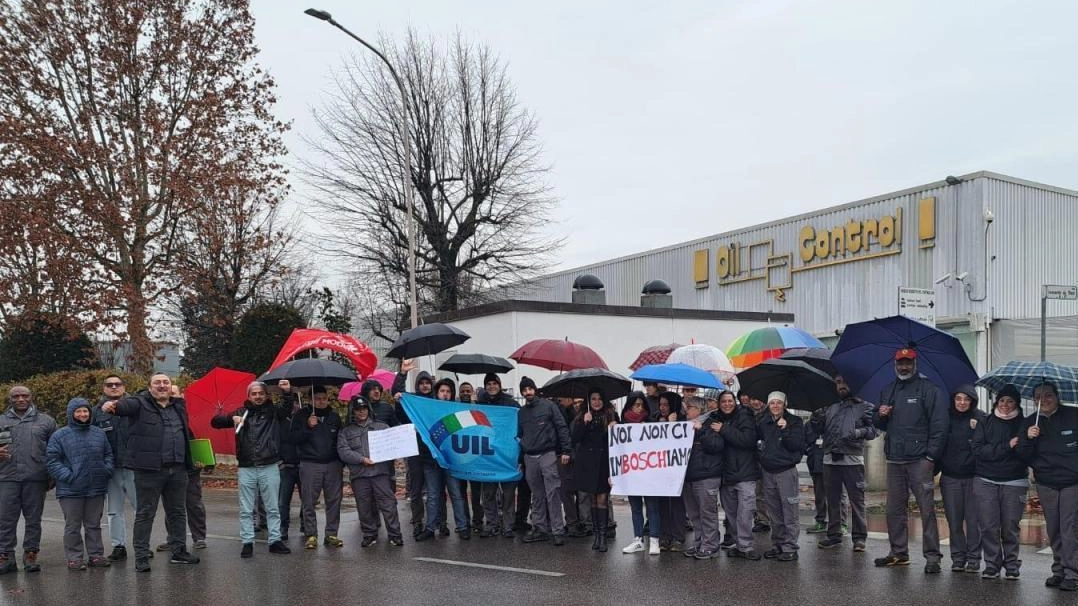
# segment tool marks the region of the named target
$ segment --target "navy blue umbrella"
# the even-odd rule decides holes
[[[948,394],[961,385],[974,383],[978,376],[958,339],[951,335],[926,324],[901,316],[891,317],[847,325],[830,358],[844,378],[853,393],[871,402],[878,402],[884,389],[897,379],[894,369],[895,354],[899,349],[908,348],[916,351],[917,370]]]

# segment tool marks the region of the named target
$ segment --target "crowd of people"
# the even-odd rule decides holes
[[[449,535],[450,510],[458,539],[505,537],[563,546],[567,536],[592,536],[592,549],[605,553],[616,532],[610,509],[608,430],[612,424],[690,422],[694,436],[680,497],[629,496],[633,534],[621,550],[624,554],[670,552],[704,561],[720,554],[747,560],[797,561],[800,544],[798,465],[807,457],[816,503],[814,526],[820,550],[840,547],[848,536],[854,552],[866,551],[865,443],[883,434],[887,471],[887,553],[873,561],[878,568],[909,565],[908,505],[911,494],[919,507],[925,573],[940,573],[942,561],[934,498],[937,474],[950,538],[951,571],[1012,580],[1020,578],[1019,523],[1024,514],[1032,469],[1053,552],[1052,572],[1045,585],[1069,591],[1078,590],[1078,408],[1060,407],[1057,387],[1047,382],[1036,389],[1037,414],[1022,416],[1020,392],[1011,385],[996,393],[988,411],[980,409],[975,388],[964,385],[948,396],[917,372],[917,351],[905,348],[895,353],[895,379],[873,404],[853,395],[841,376],[835,378],[836,402],[805,416],[787,410],[787,395],[777,390],[763,399],[750,394],[683,388],[679,394],[651,382],[628,396],[619,413],[601,389],[590,389],[584,399],[540,397],[535,383],[525,376],[518,385],[523,404],[504,391],[498,374],[486,375],[481,389],[418,372],[410,392],[437,400],[517,407],[522,481],[481,483],[458,480],[444,470],[421,440],[418,455],[405,460],[411,536],[418,543]],[[54,486],[65,519],[64,546],[69,569],[104,567],[127,558],[125,502],[135,505],[132,541],[136,571],[150,571],[150,532],[160,504],[164,507],[168,541],[158,546],[176,564],[197,564],[200,559],[187,551],[188,525],[194,549],[204,548],[206,533],[199,467],[192,461],[186,404],[166,375],[157,374],[143,393],[126,394],[120,376],[107,377],[98,404],[79,398],[70,401],[64,428],[35,406],[27,387],[12,387],[0,424],[0,574],[16,571],[16,526],[24,518],[23,571],[37,572],[44,498]],[[390,391],[370,379],[350,401],[343,417],[332,408],[325,387],[314,386],[309,404],[301,405],[288,381],[280,381],[277,401],[262,382],[250,383],[244,404],[233,411],[218,410],[211,427],[234,432],[238,467],[240,556],[253,557],[256,530],[265,525],[269,553],[285,555],[294,490],[300,493],[300,528],[306,550],[343,547],[339,532],[345,467],[359,516],[362,548],[376,545],[383,526],[390,546],[405,544],[397,508],[395,463],[370,459],[369,433],[411,421],[398,402],[413,364],[406,360]],[[101,528],[106,498],[112,552],[106,557]],[[770,531],[770,548],[758,554],[753,533]],[[315,512],[320,500],[326,513],[322,530]]]

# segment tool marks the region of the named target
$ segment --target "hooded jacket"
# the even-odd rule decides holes
[[[164,423],[162,419],[162,409],[148,391],[142,391],[135,395],[122,398],[116,405],[116,415],[129,418],[129,434],[123,464],[126,468],[148,471],[159,471],[162,466],[161,446],[164,434]],[[182,424],[184,436],[188,438],[191,434],[185,402],[182,398],[172,397],[169,405],[174,407]],[[185,465],[189,470],[194,469],[188,439],[183,439]]]
[[[256,406],[248,400],[239,408],[230,413],[214,416],[211,420],[211,428],[234,430],[232,417],[247,415],[242,427],[235,437],[237,462],[239,467],[257,467],[276,463],[281,460],[281,426],[289,422],[295,395],[289,392],[284,394],[283,402],[279,405],[267,397],[262,405]]]
[[[660,394],[659,399],[666,398],[670,405],[670,413],[677,413],[677,421],[685,421],[685,416],[682,404],[682,398],[678,393],[668,391]],[[657,404],[656,411],[652,416],[654,421],[667,421],[667,418],[662,418]]]
[[[1018,454],[1032,467],[1037,483],[1057,490],[1078,485],[1078,408],[1060,405],[1051,416],[1039,415],[1040,436],[1033,439],[1028,438],[1028,428],[1038,422],[1038,415],[1032,414],[1024,419],[1019,432]]]
[[[953,478],[964,479],[973,477],[975,470],[975,458],[973,450],[974,433],[986,419],[984,413],[977,409],[978,401],[975,388],[971,385],[964,385],[951,395],[951,404],[949,408],[949,426],[944,451],[938,466],[943,475]],[[961,392],[972,399],[970,409],[964,413],[957,412],[953,404],[954,396]]]
[[[75,398],[69,402],[67,409],[67,425],[53,433],[47,445],[47,466],[49,474],[56,480],[56,498],[86,498],[107,495],[109,482],[114,468],[114,457],[105,431],[93,424],[92,419],[86,423],[79,423],[74,418],[74,412],[79,408],[91,409],[89,402],[81,398]]]
[[[569,429],[558,406],[548,399],[537,397],[526,400],[524,407],[520,408],[518,415],[518,437],[523,455],[537,455],[552,451],[560,455],[571,455],[572,451]]]
[[[425,380],[430,381],[433,387],[434,379],[432,375],[425,371],[420,371],[417,375],[416,379],[413,385],[413,391],[409,393],[426,397],[433,398],[434,396],[433,390],[428,394],[420,394],[418,388],[419,383]],[[396,425],[408,424],[412,422],[405,411],[403,406],[398,406],[395,411],[396,421]],[[404,392],[404,384],[406,375],[403,373],[398,373],[392,389],[392,393],[396,394]],[[372,409],[372,413],[376,412]]]
[[[367,379],[361,387],[360,394],[370,405],[371,417],[375,420],[385,424],[390,427],[398,425],[396,408],[390,403],[380,399],[376,400],[372,400],[370,396],[371,391],[377,388],[381,391],[381,385],[377,380],[371,379]],[[352,418],[350,409],[348,419]]]
[[[880,433],[873,424],[873,405],[851,396],[814,413],[810,419],[810,423],[817,435],[823,438],[822,453],[839,453],[843,455],[864,456],[864,441],[875,439]]]
[[[1020,406],[1021,396],[1013,386],[1009,385],[998,393],[993,404],[993,410],[977,427],[974,433],[972,447],[976,467],[975,472],[977,477],[996,482],[1004,482],[1027,479],[1029,470],[1026,463],[1019,455],[1016,442],[1014,449],[1010,445],[1011,440],[1017,437],[1023,424],[1023,417],[1019,407],[1016,416],[1011,419],[1002,419],[994,413],[1000,399],[1005,396],[1011,396]]]
[[[0,431],[10,431],[12,441],[8,445],[9,459],[0,461],[0,481],[35,482],[48,482],[48,474],[46,467],[46,450],[49,439],[57,429],[55,419],[31,405],[21,420],[11,406],[0,417]]]
[[[779,473],[795,467],[801,460],[804,450],[804,430],[801,418],[787,410],[783,414],[782,418],[786,419],[786,428],[779,428],[776,421],[769,412],[760,417],[757,424],[757,436],[760,441],[760,464],[764,471],[771,473]]]
[[[944,450],[949,422],[948,406],[943,400],[939,390],[932,382],[921,374],[906,380],[898,379],[881,392],[880,405],[893,405],[890,415],[880,417],[877,406],[875,413],[875,426],[885,432],[885,455],[888,462],[909,462],[927,458],[933,461],[939,460]]]
[[[485,405],[492,405],[518,407],[520,406],[515,398],[503,390],[501,390],[493,397],[488,394],[484,388],[478,392],[475,403]]]
[[[337,443],[337,454],[341,461],[349,467],[349,477],[353,479],[365,477],[388,476],[392,470],[393,461],[382,461],[370,466],[363,464],[363,459],[370,457],[369,440],[369,432],[388,429],[389,425],[374,419],[371,414],[363,424],[356,423],[353,414],[349,419],[349,423],[341,431]]]
[[[338,461],[337,448],[338,434],[341,428],[341,420],[339,414],[329,408],[320,409],[307,406],[294,416],[292,422],[292,434],[298,457],[301,462],[329,463]],[[312,413],[320,420],[313,429],[309,425],[309,420]]]
[[[723,459],[724,440],[721,432],[717,432],[709,428],[714,419],[707,418],[707,415],[702,415],[703,423],[702,428],[694,430],[694,438],[686,470],[685,481],[690,482],[713,478],[721,478],[723,471],[722,463]]]
[[[728,416],[720,410],[712,412],[712,419],[724,423],[720,433],[724,440],[722,467],[722,481],[725,486],[747,481],[756,481],[761,477],[757,454],[756,417],[751,410],[738,404]]]
[[[118,464],[124,460],[129,432],[129,422],[127,418],[120,417],[104,412],[100,406],[111,399],[101,395],[97,405],[93,407],[91,423],[105,430],[113,455],[117,470],[122,466]]]

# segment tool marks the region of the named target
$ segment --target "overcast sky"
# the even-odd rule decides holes
[[[278,81],[278,116],[295,123],[286,141],[294,158],[306,154],[298,135],[315,135],[309,108],[319,105],[330,86],[327,73],[351,52],[367,52],[333,27],[301,14],[310,1],[371,42],[381,34],[399,37],[410,26],[445,40],[459,30],[471,39],[492,46],[506,63],[522,104],[536,113],[546,161],[553,167],[548,180],[561,202],[549,231],[568,237],[568,246],[556,256],[564,269],[730,230],[982,169],[1070,188],[1078,188],[1078,80],[1076,76],[1078,2],[940,1],[787,0],[626,2],[547,0],[543,2],[465,1],[251,0],[262,63]],[[297,204],[303,200],[303,186],[294,180]]]

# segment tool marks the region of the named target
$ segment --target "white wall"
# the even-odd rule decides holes
[[[693,342],[712,345],[724,350],[740,335],[756,328],[767,326],[767,322],[716,320],[681,319],[531,312],[509,312],[458,321],[451,323],[473,337],[456,348],[419,362],[422,369],[430,370],[454,353],[481,353],[506,357],[522,345],[534,339],[565,339],[589,346],[600,355],[612,371],[628,376],[630,372],[628,367],[642,350],[648,347],[676,342],[686,344]],[[515,394],[521,377],[530,376],[540,386],[559,373],[533,366],[521,365],[514,371],[503,377],[503,387]],[[468,381],[480,387],[482,376],[461,376],[457,379]],[[444,372],[435,375],[445,376]]]

